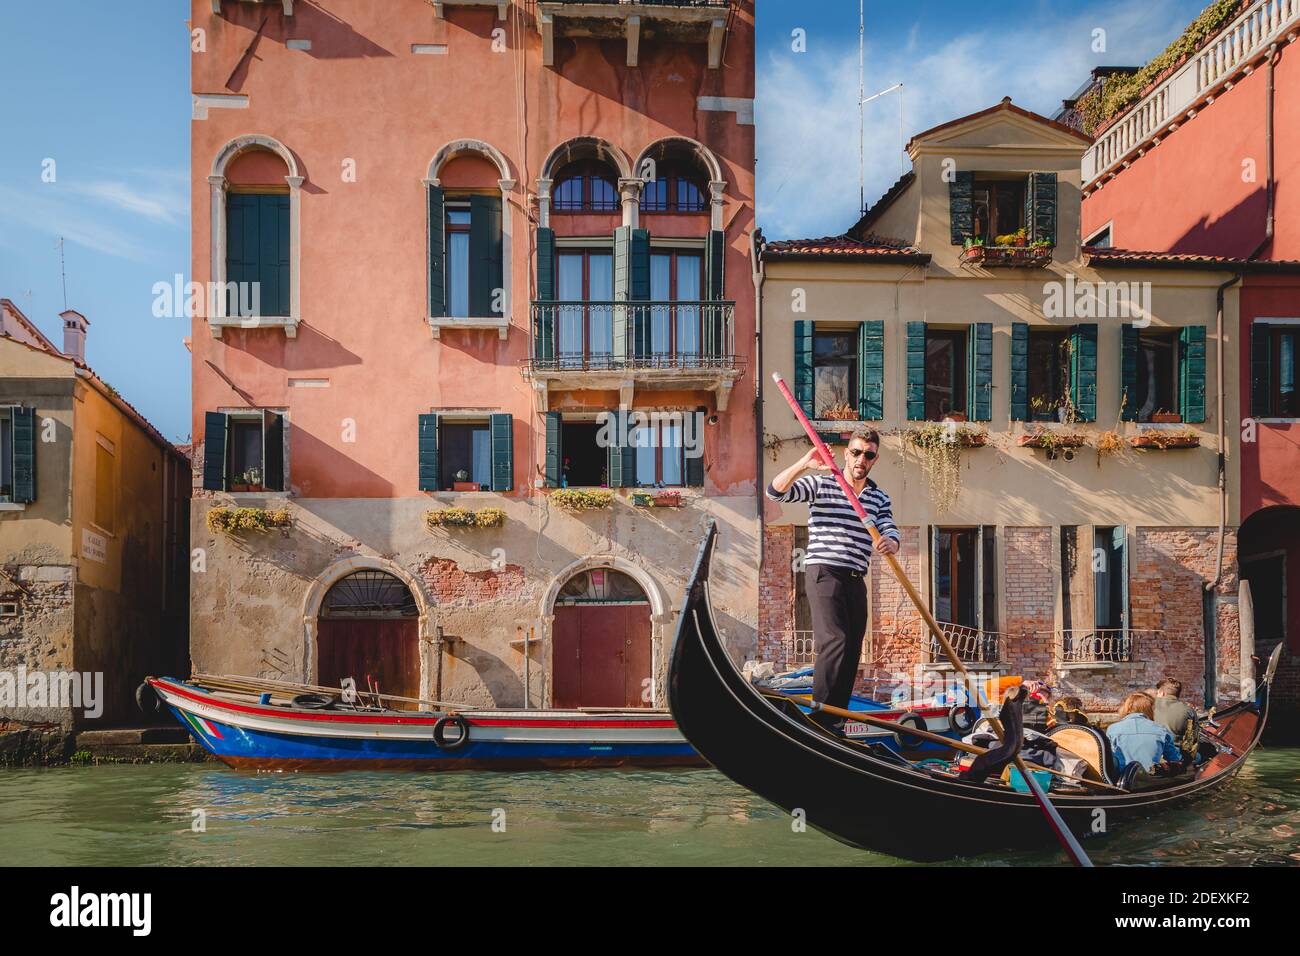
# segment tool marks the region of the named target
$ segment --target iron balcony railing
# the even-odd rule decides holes
[[[1066,663],[1126,663],[1132,661],[1132,633],[1121,628],[1113,629],[1077,629],[1054,632],[1060,634],[1061,662]]]
[[[960,660],[964,663],[1000,663],[1000,633],[947,622],[938,622],[950,644]],[[930,635],[929,642],[931,660],[938,663],[947,663],[947,658],[935,637]]]
[[[535,371],[590,371],[654,369],[701,370],[732,370],[738,365],[734,342],[734,301],[534,301],[531,308],[533,354],[525,365]]]

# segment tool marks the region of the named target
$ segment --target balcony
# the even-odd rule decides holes
[[[1085,668],[1106,666],[1132,662],[1132,633],[1122,628],[1110,629],[1076,629],[1054,632],[1061,650],[1060,665]]]
[[[976,628],[945,622],[938,622],[945,636],[960,660],[965,664],[996,664],[1000,662],[1000,634]],[[941,666],[949,663],[948,659],[935,637],[931,634],[929,640],[929,654],[932,662]]]
[[[523,374],[537,390],[545,411],[551,390],[620,390],[620,405],[631,406],[635,390],[698,390],[714,392],[716,411],[725,411],[733,384],[742,372],[734,347],[734,301],[644,301],[640,302],[584,301],[533,301],[531,311],[533,356],[523,363]]]
[[[603,39],[624,38],[627,50],[626,64],[630,67],[638,66],[639,45],[642,38],[663,42],[707,45],[709,69],[718,69],[731,5],[731,0],[605,0],[538,0],[536,21],[542,38],[543,65],[554,66],[554,41],[557,36]]]

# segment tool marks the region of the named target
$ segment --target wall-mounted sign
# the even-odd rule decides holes
[[[83,528],[81,547],[81,557],[101,563],[105,563],[107,542],[103,536]]]

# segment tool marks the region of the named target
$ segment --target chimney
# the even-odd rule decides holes
[[[85,363],[85,341],[89,320],[75,310],[70,309],[60,313],[63,324],[63,353],[68,356],[80,362]]]

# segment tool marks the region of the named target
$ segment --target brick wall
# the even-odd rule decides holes
[[[764,546],[763,562],[759,572],[759,609],[758,622],[760,659],[780,664],[783,658],[782,636],[794,626],[795,608],[795,586],[793,564],[795,529],[793,525],[765,526],[763,530]]]
[[[871,666],[877,669],[910,674],[914,666],[925,660],[924,648],[929,644],[923,637],[926,627],[907,593],[883,559],[877,558],[873,562],[869,581],[871,614]],[[921,528],[913,526],[899,528],[901,539],[899,560],[911,581],[925,594],[921,586]]]
[[[1050,680],[1055,657],[1055,613],[1058,585],[1053,568],[1053,550],[1056,540],[1055,528],[1047,527],[1008,527],[1003,529],[1002,565],[998,592],[1004,595],[1004,619],[998,623],[1002,636],[1001,660],[1027,679]]]

